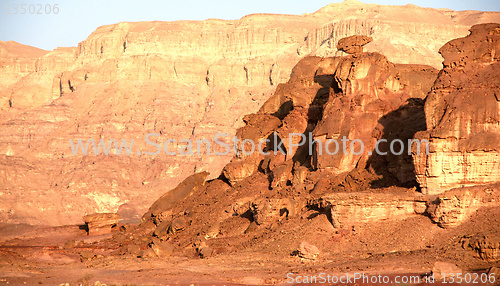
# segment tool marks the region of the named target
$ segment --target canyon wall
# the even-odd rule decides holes
[[[33,50],[29,55],[1,51],[0,111],[0,220],[9,222],[43,224],[79,223],[83,214],[95,212],[119,212],[125,220],[139,217],[154,200],[194,172],[208,171],[210,179],[217,178],[233,154],[219,156],[202,151],[199,155],[171,156],[162,151],[157,155],[144,155],[145,151],[156,152],[155,146],[146,143],[145,136],[150,133],[159,134],[149,139],[162,145],[169,139],[177,139],[170,145],[170,151],[185,150],[179,139],[208,139],[213,146],[213,136],[218,133],[228,133],[227,143],[239,127],[245,126],[243,115],[257,112],[274,92],[289,96],[280,84],[287,82],[296,63],[307,55],[316,55],[319,62],[323,56],[342,55],[336,48],[338,39],[356,34],[371,36],[374,40],[365,47],[368,52],[383,52],[388,57],[378,56],[389,71],[379,83],[390,89],[405,90],[388,82],[412,84],[411,79],[392,80],[396,75],[407,70],[403,64],[427,64],[440,69],[442,59],[437,51],[446,41],[466,35],[470,25],[487,21],[500,20],[500,13],[462,12],[429,9],[412,6],[393,6],[369,5],[351,0],[328,6],[314,13],[297,16],[257,14],[230,21],[217,20],[195,21],[122,23],[100,27],[77,47],[56,49],[50,52]],[[132,155],[117,154],[112,148],[109,156],[94,155],[90,144],[90,155],[74,154],[69,141],[79,139],[110,140],[135,139]],[[306,130],[308,123],[297,110],[292,112],[302,122],[293,128]],[[313,105],[324,103],[330,92],[319,85],[324,92]],[[352,167],[359,158],[352,158],[338,170],[345,171]],[[364,100],[353,85],[353,100]],[[366,64],[362,57],[353,61],[360,64],[362,75]],[[420,101],[408,104],[408,110],[419,109]],[[367,89],[368,80],[359,79],[360,86]],[[397,177],[411,179],[406,170]],[[314,85],[307,96],[313,96],[318,85]],[[240,180],[250,169],[234,177]],[[422,71],[409,68],[418,77]],[[313,85],[315,77],[306,79]],[[15,50],[32,49],[18,46]],[[416,96],[410,91],[406,91],[407,96]],[[332,78],[331,74],[325,73],[324,78]],[[398,173],[393,162],[393,173]]]

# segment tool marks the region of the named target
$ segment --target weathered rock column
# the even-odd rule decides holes
[[[425,102],[425,111],[427,130],[416,134],[415,139],[422,140],[426,139],[430,142],[429,155],[412,149],[417,180],[421,187],[423,192],[427,194],[436,194],[453,188],[500,182],[500,101],[500,24],[481,24],[472,27],[469,36],[450,41],[439,50],[445,59],[443,68]]]

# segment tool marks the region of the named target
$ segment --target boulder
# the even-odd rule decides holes
[[[446,262],[438,261],[433,265],[432,272],[433,276],[436,281],[440,281],[446,278],[449,282],[450,275],[454,275],[454,277],[456,277],[458,273],[462,273],[463,276],[464,272],[456,265],[452,263]]]
[[[97,235],[106,234],[111,232],[112,228],[116,226],[120,218],[118,214],[114,213],[97,213],[95,214],[84,215],[83,219],[87,227],[88,235]]]
[[[157,238],[153,238],[152,242],[150,244],[151,249],[152,249],[156,256],[161,257],[167,257],[171,256],[174,250],[174,246],[170,243],[166,241],[163,241]]]
[[[490,187],[459,188],[446,191],[442,194],[438,195],[436,199],[430,202],[426,212],[427,212],[433,221],[443,228],[452,228],[457,226],[468,220],[479,208],[500,206],[500,190],[498,184],[497,185]]]
[[[480,233],[471,237],[469,241],[469,245],[472,249],[476,251],[480,258],[489,262],[493,262],[500,261],[500,236],[494,233],[490,233],[484,234],[485,233]]]
[[[302,241],[298,249],[298,256],[304,259],[315,260],[318,256],[320,253],[319,249],[316,246],[304,241],[303,243]]]
[[[362,53],[363,51],[363,46],[372,41],[373,41],[373,38],[368,36],[357,35],[353,35],[353,36],[343,38],[338,41],[337,45],[337,49],[341,51],[348,53],[346,54],[351,54]]]

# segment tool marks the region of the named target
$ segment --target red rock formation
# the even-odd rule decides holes
[[[394,63],[425,63],[440,66],[441,58],[435,51],[446,41],[465,34],[470,24],[500,17],[494,13],[460,12],[427,9],[411,6],[405,7],[370,5],[350,1],[330,5],[314,13],[299,16],[285,15],[251,15],[235,21],[209,20],[201,22],[155,22],[123,23],[101,27],[75,48],[61,48],[34,59],[27,59],[27,65],[1,65],[0,107],[6,112],[0,113],[0,191],[3,195],[0,210],[2,221],[54,224],[78,223],[84,213],[120,211],[123,218],[140,216],[156,198],[196,171],[209,171],[213,180],[231,158],[204,154],[189,156],[73,156],[69,144],[69,139],[135,139],[134,151],[154,150],[145,143],[144,136],[152,131],[161,135],[157,142],[163,143],[168,139],[211,139],[215,134],[224,132],[233,135],[244,123],[240,119],[246,114],[256,112],[280,84],[288,81],[293,66],[303,57],[313,54],[322,56],[335,54],[337,41],[344,37],[358,34],[373,37],[374,41],[365,46],[368,51],[384,51]],[[315,85],[305,97],[296,96],[293,111],[288,114],[287,105],[283,106],[280,134],[310,129],[308,120],[316,121],[317,111],[306,116],[310,98],[315,96]],[[276,186],[282,185],[301,171],[287,166],[272,180]],[[255,164],[251,163],[232,179],[233,183],[255,171]],[[267,160],[266,170],[275,169],[285,158],[277,157]],[[311,106],[318,109],[330,93],[326,89]],[[28,212],[25,207],[26,203],[34,205]],[[171,143],[172,150],[183,146]],[[292,149],[288,157],[296,155]],[[306,79],[312,85],[312,76]]]
[[[283,120],[263,136],[248,138],[260,140],[269,136],[270,131],[276,131],[278,138],[282,139],[286,155],[282,160],[291,160],[298,161],[315,169],[327,170],[335,174],[347,172],[357,167],[364,168],[368,163],[377,172],[391,164],[390,170],[399,181],[405,183],[415,180],[411,158],[406,150],[406,156],[404,160],[397,156],[388,156],[388,159],[371,156],[377,139],[393,134],[390,139],[398,138],[411,139],[415,132],[423,129],[422,104],[411,107],[413,103],[405,104],[408,99],[418,100],[425,97],[436,77],[437,71],[431,67],[396,65],[388,62],[384,55],[366,53],[358,55],[338,58],[305,58],[293,69],[290,81],[286,84],[278,86],[276,93],[264,104],[258,114],[273,115]],[[231,182],[240,181],[256,172],[263,155],[256,154],[249,158],[238,158],[226,167],[224,174]],[[325,142],[332,139],[341,144],[341,140],[344,136],[350,140],[358,139],[364,142],[365,152],[356,155],[348,150],[344,153],[341,146],[335,155],[326,154]],[[309,144],[291,150],[289,139],[292,133],[304,134],[312,142],[316,140],[313,158],[309,152]],[[284,172],[278,171],[286,183],[291,174],[292,168]],[[293,144],[299,144],[301,137],[295,135]],[[279,158],[275,156],[268,161],[279,162]],[[420,114],[410,116],[408,109]],[[398,130],[403,125],[407,130]],[[276,162],[271,168],[279,166]],[[239,131],[240,136],[245,134]]]
[[[459,188],[446,191],[438,196],[434,201],[428,203],[428,207],[426,211],[435,223],[444,228],[455,227],[467,221],[478,209],[483,208],[496,207],[500,205],[500,189],[496,186],[487,186],[483,187]]]
[[[383,55],[376,53],[363,53],[355,55],[331,58],[305,57],[294,67],[289,82],[278,86],[275,94],[268,99],[258,112],[244,117],[246,125],[235,132],[240,140],[250,139],[254,142],[269,138],[264,150],[268,155],[255,152],[245,155],[240,145],[240,152],[224,169],[223,176],[202,186],[192,186],[190,179],[167,194],[153,205],[156,211],[150,211],[145,214],[135,241],[149,235],[166,241],[174,236],[181,241],[197,233],[206,239],[193,244],[199,245],[198,254],[204,257],[203,250],[213,256],[222,251],[218,235],[244,238],[243,234],[260,233],[282,220],[304,215],[305,209],[314,209],[327,215],[334,229],[345,229],[383,220],[403,220],[426,212],[427,201],[413,190],[399,188],[374,194],[370,192],[370,181],[387,174],[378,173],[390,163],[403,163],[394,158],[376,158],[372,163],[368,154],[357,155],[347,154],[330,155],[325,153],[315,156],[309,153],[308,144],[294,149],[288,140],[291,133],[311,135],[316,139],[331,138],[340,134],[366,141],[367,150],[372,150],[375,139],[394,133],[394,136],[413,136],[404,133],[389,124],[394,120],[393,112],[408,113],[408,99],[421,100],[429,90],[438,72],[433,67],[417,65],[397,65],[390,62]],[[179,190],[192,195],[168,204],[162,203],[169,195],[175,197]],[[415,179],[402,176],[395,172],[392,184],[402,184]],[[274,133],[278,140],[283,139],[283,154],[274,145]],[[180,225],[179,230],[183,235],[178,237],[174,223]],[[334,177],[330,182],[322,183],[322,179],[329,176]],[[418,104],[416,109],[423,113],[423,106]],[[402,122],[414,117],[404,116]],[[292,144],[298,144],[300,140],[292,140]],[[356,178],[366,182],[358,183]],[[342,173],[356,169],[348,174]]]
[[[500,174],[497,170],[500,166],[500,53],[500,24],[484,24],[471,27],[469,36],[451,41],[441,48],[440,52],[445,59],[444,66],[425,102],[425,111],[427,126],[427,131],[419,133],[414,137],[421,140],[428,139],[430,148],[430,154],[413,154],[417,178],[423,191],[430,194],[439,193],[449,189],[466,186],[491,183],[500,181]]]
[[[419,99],[424,98],[435,78],[437,70],[424,66],[415,66],[395,65],[389,62],[383,55],[366,53],[342,58],[325,59],[324,68],[318,69],[317,76],[324,76],[333,75],[334,83],[328,100],[324,106],[323,117],[313,132],[314,138],[320,141],[317,145],[318,150],[315,159],[317,169],[327,169],[336,174],[349,171],[358,166],[364,167],[367,162],[375,168],[384,168],[375,166],[380,163],[374,151],[376,140],[383,139],[396,139],[388,137],[396,131],[393,121],[397,118],[409,127],[406,131],[410,134],[415,133],[420,126],[412,126],[406,122],[411,121],[410,115],[394,116],[390,113],[397,113]],[[402,182],[407,182],[413,180],[410,160],[400,162],[398,168],[394,168],[394,174]],[[325,144],[330,138],[339,143],[339,152],[331,156],[325,156]],[[349,148],[354,139],[362,140],[366,151],[356,156],[355,152],[359,152],[360,146],[354,145],[354,151]],[[342,143],[344,136],[349,140],[349,147],[344,154]],[[389,155],[387,160],[400,160]],[[388,149],[388,145],[381,144],[380,149],[384,148]],[[418,104],[414,110],[418,115]],[[319,148],[323,149],[323,154],[319,154]],[[372,159],[371,152],[375,155]],[[399,135],[403,132],[398,130]],[[407,102],[411,97],[412,101]],[[402,137],[394,135],[397,138]]]

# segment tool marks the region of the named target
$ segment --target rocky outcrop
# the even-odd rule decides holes
[[[500,24],[484,24],[471,27],[469,36],[451,41],[441,48],[440,52],[445,59],[443,68],[425,102],[425,111],[427,131],[418,133],[415,138],[421,140],[428,140],[430,148],[430,154],[421,153],[413,155],[417,179],[423,191],[429,194],[435,194],[454,188],[492,183],[500,181],[500,175],[497,171],[500,166],[500,98],[499,94],[500,86],[500,57],[498,52],[500,48]]]
[[[322,118],[313,132],[314,140],[318,140],[314,159],[316,168],[328,170],[336,174],[349,171],[358,166],[371,165],[378,173],[381,168],[380,164],[397,164],[398,168],[391,168],[394,174],[402,183],[414,180],[410,158],[404,159],[394,157],[390,155],[382,157],[378,156],[374,150],[377,140],[386,139],[388,143],[379,143],[379,150],[388,150],[392,139],[398,138],[406,140],[411,138],[411,134],[421,130],[421,123],[423,118],[418,118],[419,110],[418,100],[424,98],[436,76],[438,70],[425,66],[411,66],[395,65],[391,63],[381,54],[366,53],[347,57],[325,59],[323,63],[324,67],[318,69],[317,77],[333,77],[329,99],[325,104]],[[325,155],[327,144],[331,145],[331,152],[338,150],[334,155]],[[403,109],[413,109],[413,114],[408,112]],[[344,138],[349,140],[347,144],[342,142]],[[402,113],[401,116],[394,116],[394,113]],[[326,142],[338,142],[338,146],[331,143]],[[403,125],[407,130],[399,129]],[[358,142],[363,142],[364,148]],[[408,154],[407,148],[403,153]]]
[[[224,170],[224,175],[232,184],[250,176],[264,166],[270,171],[272,178],[271,188],[284,188],[291,179],[293,162],[317,170],[326,170],[336,175],[358,167],[362,169],[368,166],[381,176],[390,165],[388,174],[392,174],[401,183],[414,182],[413,165],[407,148],[403,159],[398,156],[372,156],[377,140],[401,138],[408,140],[417,132],[424,129],[423,106],[417,102],[423,99],[434,81],[438,71],[431,67],[415,65],[409,66],[390,63],[385,56],[377,53],[364,53],[345,57],[324,58],[312,57],[301,60],[293,70],[289,83],[278,86],[276,92],[261,108],[255,116],[272,116],[273,120],[261,121],[256,125],[248,124],[237,132],[240,140],[250,139],[258,142],[269,137],[267,152],[272,151],[266,156],[256,151],[252,156],[236,157]],[[258,130],[267,125],[266,132],[258,132],[250,133],[246,130]],[[380,149],[388,150],[390,143],[380,144]],[[342,147],[344,137],[349,140],[348,147]],[[363,147],[354,144],[355,139],[363,143]],[[274,123],[277,118],[281,119],[281,124]],[[331,142],[337,142],[336,149]]]
[[[426,212],[428,202],[412,189],[397,188],[375,193],[370,192],[371,183],[391,173],[380,173],[389,164],[411,164],[411,160],[407,161],[386,157],[373,158],[368,154],[319,154],[318,147],[301,141],[305,139],[318,140],[336,138],[340,135],[364,139],[367,150],[373,150],[375,139],[403,136],[410,139],[420,125],[408,121],[424,121],[423,116],[408,115],[413,109],[423,114],[422,100],[437,76],[437,71],[431,67],[419,65],[395,65],[378,53],[362,53],[335,58],[305,57],[294,67],[289,82],[278,85],[274,95],[265,102],[258,112],[244,117],[246,125],[236,130],[237,140],[255,142],[253,152],[244,143],[236,146],[237,154],[225,167],[220,178],[202,185],[204,176],[197,179],[196,187],[191,186],[191,177],[157,201],[143,217],[141,228],[151,230],[150,235],[164,240],[181,235],[186,238],[195,233],[205,239],[193,244],[199,256],[206,256],[199,251],[206,248],[210,256],[218,252],[218,237],[228,235],[235,236],[260,233],[274,225],[304,214],[307,209],[327,215],[329,228],[349,230],[353,227],[385,221],[409,219]],[[395,172],[392,183],[401,185],[416,178],[408,178]],[[190,195],[177,198],[177,193],[185,189]],[[412,126],[404,132],[395,126],[402,128]],[[303,254],[311,259],[316,255]],[[265,143],[257,150],[260,141]],[[201,209],[202,204],[210,207]]]
[[[461,188],[450,190],[438,195],[438,196],[434,201],[430,202],[427,211],[432,220],[440,226],[444,228],[456,227],[469,219],[478,209],[483,208],[500,206],[500,190],[497,185],[492,187]]]
[[[97,235],[106,234],[111,232],[112,227],[116,227],[119,220],[119,215],[114,213],[99,213],[97,214],[90,214],[83,217],[84,222],[85,222],[88,233],[88,235]]]
[[[368,192],[357,192],[355,193],[337,193],[325,195],[315,199],[311,199],[307,204],[311,207],[324,210],[328,212],[333,226],[337,228],[342,228],[349,229],[355,226],[389,220],[403,220],[418,214],[422,214],[426,204],[419,195],[413,192],[372,193]]]
[[[476,251],[480,258],[491,262],[500,261],[500,236],[493,234],[485,234],[481,233],[475,235],[471,237],[469,241],[469,245],[472,249]]]

